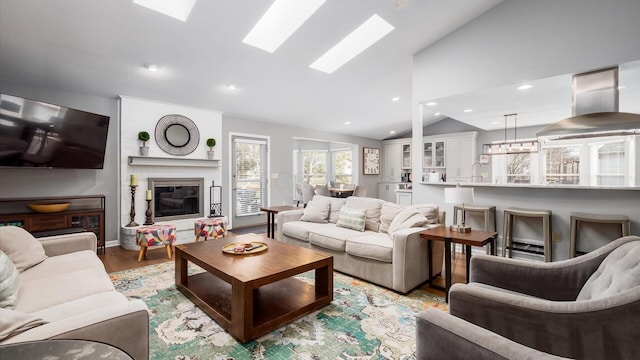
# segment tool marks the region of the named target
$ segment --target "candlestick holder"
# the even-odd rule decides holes
[[[147,208],[145,214],[146,215],[146,219],[144,225],[153,225],[154,223],[152,216],[151,204],[152,200],[148,199],[146,200],[147,204]]]
[[[138,185],[130,185],[131,197],[130,221],[126,226],[127,227],[132,227],[139,226],[139,224],[134,221],[135,217],[135,194],[137,186]]]

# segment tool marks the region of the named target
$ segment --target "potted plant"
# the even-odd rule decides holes
[[[214,148],[216,144],[216,140],[213,138],[209,138],[206,140],[206,144],[209,148],[209,151],[207,151],[207,158],[211,160],[214,158],[214,153],[213,146]]]
[[[149,147],[146,146],[146,142],[150,140],[150,136],[148,132],[144,131],[140,131],[138,134],[138,140],[142,141],[142,146],[139,147],[140,155],[143,156],[148,156],[149,151]]]

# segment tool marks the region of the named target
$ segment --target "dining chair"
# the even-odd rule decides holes
[[[302,198],[304,205],[305,208],[310,200],[311,201],[315,193],[313,186],[307,183],[303,183],[302,186]]]
[[[299,206],[300,200],[301,202],[302,200],[304,205],[303,197],[303,183],[296,183],[295,186],[294,199],[292,200],[296,201],[296,207]]]
[[[364,185],[355,185],[355,187],[352,196],[362,197],[366,197],[367,195],[367,187]]]
[[[316,185],[315,192],[317,195],[330,196],[331,196],[328,185]]]

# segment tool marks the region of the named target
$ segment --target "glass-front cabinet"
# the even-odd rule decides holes
[[[402,144],[402,169],[411,169],[411,144]]]
[[[432,141],[424,143],[423,168],[441,168],[445,167],[445,141],[443,140],[441,141]]]

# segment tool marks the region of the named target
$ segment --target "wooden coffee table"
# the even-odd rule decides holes
[[[331,255],[269,239],[264,235],[249,234],[229,239],[177,245],[175,249],[175,281],[177,288],[228,332],[242,342],[247,342],[328,304],[333,300],[333,259]],[[268,244],[268,250],[259,253],[244,255],[227,254],[222,251],[222,247],[231,242],[250,242],[261,241]],[[315,286],[294,278],[292,276],[315,269]],[[187,272],[188,261],[202,267],[206,272],[189,276]]]

